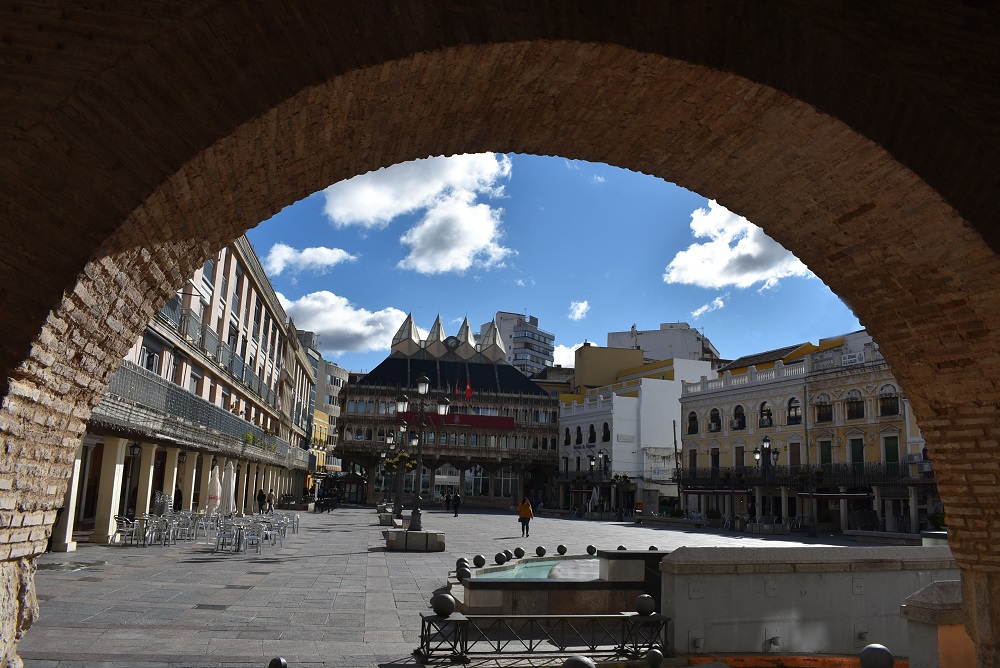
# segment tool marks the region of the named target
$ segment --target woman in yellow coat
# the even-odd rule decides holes
[[[529,535],[529,522],[533,517],[532,506],[527,496],[526,495],[518,506],[519,518],[522,528],[522,537],[525,537]]]

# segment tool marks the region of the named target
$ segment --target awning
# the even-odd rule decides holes
[[[867,493],[820,493],[798,492],[797,495],[800,498],[812,498],[822,500],[868,500],[873,497]]]

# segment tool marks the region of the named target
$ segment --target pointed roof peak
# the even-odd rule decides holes
[[[411,341],[419,343],[419,334],[413,319],[412,312],[409,313],[392,340],[392,346],[407,341]]]
[[[474,346],[475,344],[467,316],[463,321],[458,333],[457,336],[460,342],[467,343]]]
[[[446,337],[440,314],[438,314],[431,328],[427,338],[428,343],[435,341],[443,341]]]

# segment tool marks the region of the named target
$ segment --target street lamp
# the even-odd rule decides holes
[[[402,520],[404,484],[405,460],[401,457],[402,453],[402,446],[399,453],[394,456],[394,471],[396,491],[393,503],[396,518]],[[395,438],[395,434],[390,430],[386,436],[390,450],[395,450],[396,445]],[[402,436],[406,431],[408,427],[404,420],[398,427],[400,434],[400,442],[403,443]],[[392,434],[392,439],[389,438],[389,434]]]
[[[769,491],[769,476],[771,467],[776,465],[780,454],[777,448],[772,450],[771,445],[771,439],[765,435],[759,448],[755,448],[753,452],[755,459],[759,462],[763,461],[763,472],[765,488],[765,496],[770,502]]]
[[[423,399],[429,393],[430,381],[424,374],[416,379],[416,387],[419,400],[417,405],[418,415],[418,422],[416,476],[414,505],[408,531],[422,531],[420,505],[422,488],[423,450],[423,436],[427,410],[430,405]],[[436,406],[438,415],[443,416],[447,415],[450,405],[449,399],[442,395],[438,400]],[[397,401],[397,414],[406,413],[409,408],[409,398],[405,395],[401,395]]]

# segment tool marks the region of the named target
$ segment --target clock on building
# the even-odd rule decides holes
[[[455,350],[459,346],[460,342],[458,338],[454,336],[448,336],[444,341],[444,345],[450,350]]]

